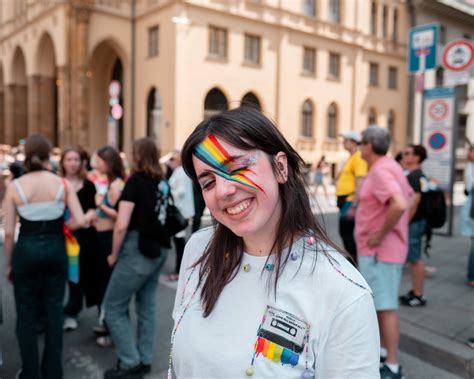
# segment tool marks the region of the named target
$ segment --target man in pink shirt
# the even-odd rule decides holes
[[[355,234],[358,250],[359,270],[373,290],[375,307],[377,311],[381,340],[381,361],[385,364],[380,368],[381,379],[402,379],[402,372],[397,356],[399,339],[399,326],[397,310],[398,306],[398,294],[401,277],[402,267],[408,253],[408,226],[409,222],[408,203],[413,192],[400,166],[392,159],[386,156],[390,143],[390,135],[386,129],[376,126],[370,126],[362,132],[361,152],[362,158],[368,162],[369,170],[361,188],[356,216]]]

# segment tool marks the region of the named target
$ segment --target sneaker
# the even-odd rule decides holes
[[[22,369],[19,370],[19,372],[18,370],[15,376],[15,379],[19,379],[22,372]]]
[[[474,349],[474,337],[470,338],[467,341],[467,345],[473,349]]]
[[[416,307],[425,306],[427,301],[425,297],[423,295],[421,296],[416,296],[412,290],[411,290],[405,295],[403,295],[399,297],[400,303],[403,305],[412,307]]]
[[[108,333],[106,327],[103,325],[99,325],[101,324],[94,326],[93,329],[94,334],[99,335],[106,335]]]
[[[97,345],[101,347],[109,347],[112,345],[112,341],[110,337],[106,336],[101,336],[96,339],[96,341]]]
[[[105,371],[104,375],[104,379],[142,379],[144,374],[141,370],[142,366],[141,364],[131,368],[127,369],[121,367],[119,362],[115,367]]]
[[[397,373],[392,372],[389,367],[385,364],[380,368],[380,378],[383,379],[404,379],[402,372],[402,368],[400,365]]]
[[[78,328],[78,323],[76,319],[72,317],[66,317],[64,321],[63,328],[64,331],[70,331],[74,330]]]

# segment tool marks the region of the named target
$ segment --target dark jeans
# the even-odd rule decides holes
[[[67,273],[67,259],[63,234],[61,229],[56,229],[63,223],[56,220],[58,225],[50,226],[56,221],[30,223],[31,230],[36,228],[39,233],[21,233],[14,250],[12,261],[12,275],[17,316],[16,331],[22,362],[22,368],[21,379],[55,379],[63,377],[62,357],[63,339],[63,303]],[[41,309],[44,313],[45,333],[45,343],[41,366],[40,368],[37,335],[37,330]]]
[[[76,318],[82,309],[83,305],[83,300],[84,294],[80,283],[74,283],[69,281],[68,284],[69,294],[68,301],[64,309],[64,313],[66,316]]]
[[[354,236],[355,221],[354,219],[350,219],[343,217],[339,217],[339,232],[342,239],[345,250],[350,254],[350,255],[357,266],[357,251],[356,244]]]
[[[98,296],[99,304],[102,304],[103,300],[112,272],[112,268],[108,265],[107,258],[110,254],[112,250],[112,241],[113,231],[103,231],[97,233],[98,244],[96,273],[97,277],[98,289]]]
[[[200,229],[201,223],[201,219],[206,206],[203,198],[201,190],[193,188],[193,193],[195,210],[195,214],[193,218],[192,229],[192,233],[193,233]]]
[[[174,240],[176,251],[176,264],[175,271],[178,275],[179,274],[185,246],[186,240],[184,237],[182,238],[175,237]]]

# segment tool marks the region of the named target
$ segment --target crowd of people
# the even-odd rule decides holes
[[[424,281],[426,268],[422,258],[422,245],[428,222],[422,199],[431,184],[420,167],[428,155],[422,145],[407,145],[399,162],[389,156],[390,134],[385,128],[370,126],[361,133],[349,131],[341,135],[349,157],[336,177],[336,192],[342,248],[333,243],[313,215],[303,160],[264,113],[246,106],[217,114],[197,125],[181,149],[161,158],[154,140],[144,137],[133,142],[129,169],[123,155],[110,145],[98,149],[91,157],[81,148],[74,145],[52,155],[51,143],[42,135],[33,133],[23,143],[15,159],[5,159],[14,179],[6,187],[3,209],[5,233],[4,248],[8,280],[13,284],[17,316],[16,330],[22,362],[18,379],[63,378],[62,349],[63,331],[77,330],[82,307],[97,307],[96,343],[105,348],[113,345],[119,362],[104,373],[104,378],[141,378],[152,370],[155,329],[155,298],[159,275],[172,241],[176,252],[175,268],[166,280],[177,282],[168,377],[236,377],[240,376],[321,378],[350,377],[400,379],[404,376],[398,360],[399,327],[397,310],[399,304],[412,307],[425,306]],[[468,200],[462,212],[462,233],[472,239],[467,284],[474,287],[474,146],[469,150],[466,184]],[[152,229],[156,221],[165,226],[168,203],[175,205],[189,226],[172,236],[165,229]],[[64,235],[70,229],[80,247],[78,280],[71,279]],[[323,188],[330,168],[324,157],[317,164],[314,181]],[[399,294],[403,264],[410,266],[412,289],[406,294]],[[200,230],[200,219],[206,205],[212,215],[213,225]],[[43,357],[40,361],[36,337],[39,329],[45,329]],[[134,298],[138,330],[132,330],[129,305]],[[15,230],[19,222],[19,236],[15,242]]]

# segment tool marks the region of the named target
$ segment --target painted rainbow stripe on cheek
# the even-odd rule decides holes
[[[233,159],[217,139],[214,135],[210,134],[202,143],[197,146],[194,153],[197,158],[216,170],[216,174],[228,180],[236,182],[252,188],[255,188],[265,192],[262,188],[245,175],[249,173],[253,173],[253,171],[247,168],[235,171],[230,171],[228,165],[233,162]]]
[[[300,355],[296,353],[289,349],[281,346],[262,337],[258,337],[255,346],[255,352],[257,357],[261,354],[266,358],[276,363],[289,364],[294,367],[298,364]]]

